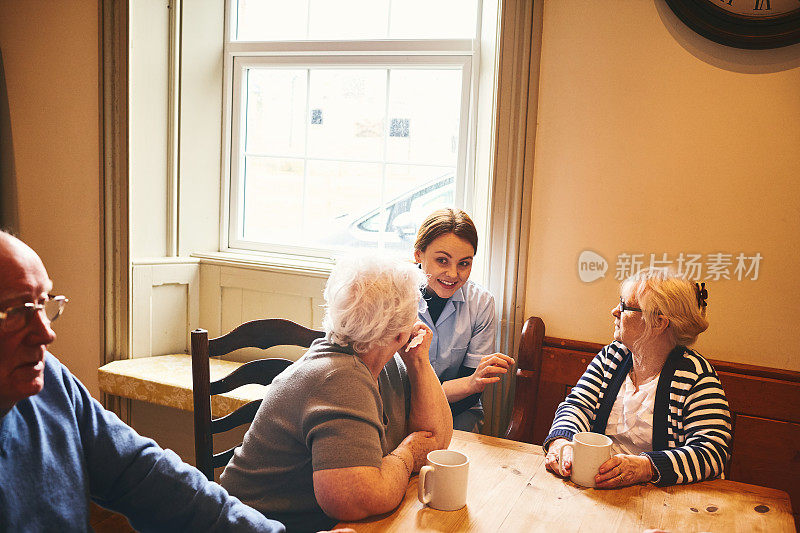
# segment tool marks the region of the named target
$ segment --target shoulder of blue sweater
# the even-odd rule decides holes
[[[682,356],[682,360],[685,361],[686,369],[694,372],[698,374],[702,374],[713,373],[714,371],[713,367],[709,361],[700,354],[689,348],[684,347],[684,351]]]
[[[45,367],[44,374],[54,376],[63,381],[68,376],[72,376],[72,375],[68,368],[57,358],[51,352],[47,351],[45,354]],[[45,377],[45,389],[47,384],[48,379]]]
[[[604,347],[603,351],[607,353],[609,358],[611,358],[619,362],[629,355],[629,349],[620,342],[615,340],[613,341],[605,347]]]

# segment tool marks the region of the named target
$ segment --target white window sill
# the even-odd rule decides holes
[[[334,264],[331,259],[309,257],[296,255],[261,252],[229,252],[199,252],[191,254],[191,257],[199,259],[202,264],[237,267],[255,270],[300,274],[324,278],[329,276]]]

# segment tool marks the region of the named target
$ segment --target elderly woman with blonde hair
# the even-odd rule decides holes
[[[693,284],[671,272],[655,269],[646,269],[622,282],[620,302],[611,310],[614,321],[614,342],[604,347],[592,361],[579,381],[559,407],[544,446],[547,451],[545,467],[560,475],[567,476],[572,472],[570,447],[565,450],[563,464],[559,464],[559,451],[577,432],[588,431],[605,434],[612,439],[613,456],[601,466],[595,480],[598,488],[614,488],[645,482],[666,485],[688,483],[713,478],[721,474],[730,455],[731,439],[731,417],[724,391],[714,369],[706,359],[688,347],[709,325],[705,317],[707,293],[704,286]]]
[[[376,256],[359,256],[341,260],[334,268],[325,288],[326,314],[323,321],[326,337],[315,341],[306,353],[272,382],[250,429],[221,476],[221,484],[233,495],[264,514],[283,522],[289,531],[313,531],[328,529],[340,520],[357,520],[392,510],[402,501],[411,475],[422,467],[430,450],[448,447],[452,433],[452,420],[445,395],[428,359],[431,331],[416,319],[420,291],[426,280],[424,274],[410,263]]]

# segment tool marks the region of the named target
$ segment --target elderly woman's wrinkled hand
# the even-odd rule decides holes
[[[640,483],[649,482],[653,477],[653,473],[651,463],[648,457],[644,456],[621,454],[617,454],[601,465],[595,480],[597,488],[615,488],[628,486]]]
[[[428,453],[439,448],[437,441],[432,432],[426,431],[417,431],[409,434],[401,443],[398,447],[399,449],[404,447],[410,451],[414,461],[412,472],[417,471],[426,464]]]
[[[559,464],[559,456],[561,448],[570,441],[564,438],[559,438],[550,443],[545,459],[545,465],[547,469],[562,477],[567,477],[571,475],[572,452],[572,448],[568,448],[564,453],[563,464]]]
[[[416,361],[429,361],[429,351],[433,334],[432,330],[419,320],[413,326],[411,335],[408,341],[398,352],[401,358],[406,364]],[[418,336],[423,332],[421,337]]]

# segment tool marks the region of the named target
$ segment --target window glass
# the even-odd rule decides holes
[[[390,122],[389,136],[387,142],[388,159],[399,162],[433,163],[455,165],[457,155],[461,101],[460,103],[462,75],[461,70],[411,70],[395,69],[391,71],[390,96],[388,115]]]
[[[226,47],[226,77],[231,83],[227,108],[230,150],[225,171],[229,180],[227,248],[319,255],[351,247],[410,248],[419,223],[431,211],[442,206],[463,204],[473,148],[468,145],[471,115],[470,96],[476,88],[472,64],[477,50],[479,0],[259,0],[229,0],[230,13]]]
[[[235,5],[233,31],[233,39],[241,41],[320,40],[430,39],[473,39],[476,33],[477,0],[248,0],[238,0]]]
[[[305,120],[307,100],[307,81],[308,73],[306,69],[247,69],[247,79],[246,106],[245,110],[246,148],[247,153],[289,156],[302,156],[305,152]]]
[[[246,241],[315,248],[331,248],[377,246],[404,248],[411,244],[416,227],[430,210],[454,203],[460,112],[460,89],[463,73],[458,69],[341,68],[325,67],[303,69],[251,67],[245,70],[244,112],[245,146],[241,176],[241,238]]]
[[[311,74],[309,108],[312,112],[308,129],[308,153],[310,157],[320,157],[353,158],[361,160],[380,160],[383,156],[386,104],[386,69],[355,70],[335,69],[314,69]]]

